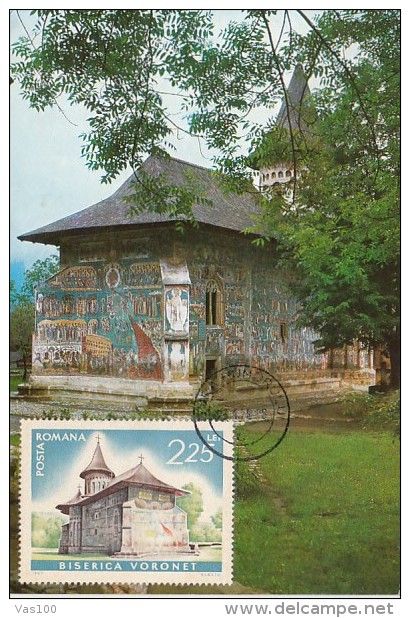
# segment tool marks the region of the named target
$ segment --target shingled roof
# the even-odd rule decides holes
[[[307,124],[301,112],[301,108],[307,97],[311,94],[305,74],[302,65],[298,64],[295,68],[287,90],[287,100],[284,96],[276,121],[276,125],[289,129],[289,118],[290,120],[290,125],[293,131],[302,130],[306,130]],[[289,115],[286,107],[289,106]]]
[[[183,489],[179,489],[164,482],[155,477],[141,462],[133,468],[112,479],[107,487],[111,488],[116,485],[124,483],[135,485],[154,490],[175,493],[176,496],[188,495],[190,492]]]
[[[80,474],[80,478],[86,478],[87,474],[91,472],[102,472],[109,475],[113,478],[115,476],[106,463],[98,440],[91,462],[88,465]]]
[[[189,491],[175,487],[164,482],[155,477],[141,462],[133,468],[115,477],[101,490],[94,494],[82,497],[80,493],[72,499],[55,507],[66,514],[71,506],[80,504],[85,506],[101,498],[114,493],[125,487],[131,486],[135,486],[150,490],[155,490],[174,495],[178,497],[186,495],[189,495]]]
[[[69,513],[70,506],[77,505],[83,500],[83,496],[81,494],[80,488],[78,488],[77,493],[69,500],[64,503],[58,504],[55,508],[59,510],[63,513],[68,515]]]
[[[144,163],[142,169],[145,173],[170,185],[181,187],[193,182],[200,187],[206,197],[212,204],[196,204],[193,209],[194,215],[198,222],[232,230],[239,231],[254,224],[254,216],[260,213],[257,191],[251,188],[249,192],[238,195],[228,191],[221,185],[221,181],[208,169],[177,159],[150,156]],[[75,233],[81,233],[106,229],[132,227],[176,221],[175,217],[154,212],[143,212],[131,217],[130,212],[131,203],[125,197],[132,194],[135,178],[133,174],[113,195],[85,209],[18,237],[20,240],[59,245],[63,237]]]

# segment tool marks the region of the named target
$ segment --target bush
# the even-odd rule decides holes
[[[195,402],[193,408],[193,414],[194,418],[198,421],[205,420],[226,420],[229,418],[229,414],[226,409],[215,403],[199,400]]]
[[[57,548],[59,545],[59,541],[61,534],[61,527],[65,520],[60,516],[49,513],[32,513],[32,547],[41,548]]]
[[[399,434],[400,430],[400,390],[391,390],[386,393],[382,393],[373,395],[365,394],[356,394],[348,396],[342,403],[342,412],[347,416],[360,420],[363,427],[388,429],[392,429],[395,434]]]
[[[203,542],[222,542],[222,533],[221,529],[218,529],[213,525],[209,523],[195,523],[190,531],[190,541]]]

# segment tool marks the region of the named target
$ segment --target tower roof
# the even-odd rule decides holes
[[[69,507],[73,505],[78,504],[82,501],[83,497],[82,498],[80,487],[78,487],[77,493],[69,500],[64,503],[57,505],[56,508],[65,514],[69,514]]]
[[[161,157],[149,156],[140,169],[146,174],[164,184],[192,189],[204,195],[211,203],[198,203],[193,205],[193,215],[198,222],[222,228],[239,231],[254,224],[254,216],[260,213],[260,209],[258,192],[251,185],[248,191],[241,194],[227,191],[218,177],[209,169],[170,157]],[[18,237],[22,240],[59,245],[63,237],[110,229],[133,229],[142,226],[175,222],[179,219],[174,215],[146,210],[134,215],[130,214],[131,203],[129,198],[132,194],[136,180],[134,174],[111,196],[85,209]]]
[[[306,99],[311,94],[305,73],[301,64],[298,64],[295,68],[284,98],[276,120],[276,125],[289,129],[289,117],[292,130],[298,130],[303,131],[307,129],[307,124],[302,112],[302,106]],[[289,107],[289,115],[286,108]]]
[[[299,132],[306,135],[309,131],[309,125],[313,120],[308,118],[308,109],[305,104],[311,93],[308,84],[302,65],[298,64],[295,68],[285,95],[284,95],[280,109],[275,122],[275,126],[284,130],[285,138],[290,144],[290,139],[287,133],[291,127],[293,133]],[[249,166],[255,169],[260,169],[262,159],[269,164],[269,146],[267,150],[267,138],[273,138],[277,140],[275,129],[271,127],[265,133],[262,139],[263,149],[259,146],[249,155],[248,162]],[[277,158],[279,156],[277,150],[274,148],[273,156]],[[281,160],[287,160],[287,155],[282,153]],[[313,115],[309,112],[309,118]],[[272,142],[275,146],[276,141]]]
[[[103,456],[99,441],[99,438],[91,461],[89,465],[80,473],[80,477],[84,479],[88,473],[93,472],[102,472],[108,474],[111,478],[115,476],[113,472],[109,468],[106,463]]]

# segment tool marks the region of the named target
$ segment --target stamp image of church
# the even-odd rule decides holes
[[[183,554],[190,553],[187,515],[176,503],[176,498],[190,494],[185,490],[176,488],[156,478],[144,465],[142,454],[138,464],[133,468],[117,476],[106,464],[98,438],[96,447],[90,463],[79,475],[84,482],[84,491],[79,488],[76,495],[65,503],[59,504],[55,507],[69,517],[69,522],[63,525],[59,548],[59,554],[97,554],[121,556],[140,556],[162,554]]]
[[[319,335],[313,329],[297,325],[298,306],[288,287],[293,274],[280,270],[274,242],[262,248],[250,242],[257,234],[245,235],[241,231],[253,225],[260,210],[260,195],[265,187],[275,183],[290,182],[294,172],[291,164],[287,162],[260,169],[260,188],[239,195],[227,190],[210,170],[176,159],[150,156],[143,165],[142,172],[158,182],[180,187],[197,186],[209,203],[198,202],[192,210],[198,226],[186,228],[183,234],[176,227],[176,218],[169,214],[145,211],[130,215],[130,201],[135,181],[133,175],[112,196],[79,212],[20,236],[21,240],[57,246],[60,250],[60,271],[37,289],[35,329],[33,337],[33,372],[29,382],[32,393],[96,393],[106,397],[136,398],[140,407],[153,407],[167,401],[176,411],[193,399],[201,382],[226,365],[249,363],[279,375],[282,382],[303,381],[310,384],[329,383],[331,387],[342,380],[370,384],[374,382],[373,355],[358,343],[323,354],[316,354],[314,344]],[[292,77],[287,97],[296,107],[310,91],[300,70]],[[277,122],[285,126],[287,121],[282,110]]]

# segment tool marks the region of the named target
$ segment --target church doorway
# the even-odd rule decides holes
[[[207,358],[206,361],[206,367],[205,378],[207,381],[216,370],[217,369],[216,364],[216,360],[214,357],[213,359]]]

